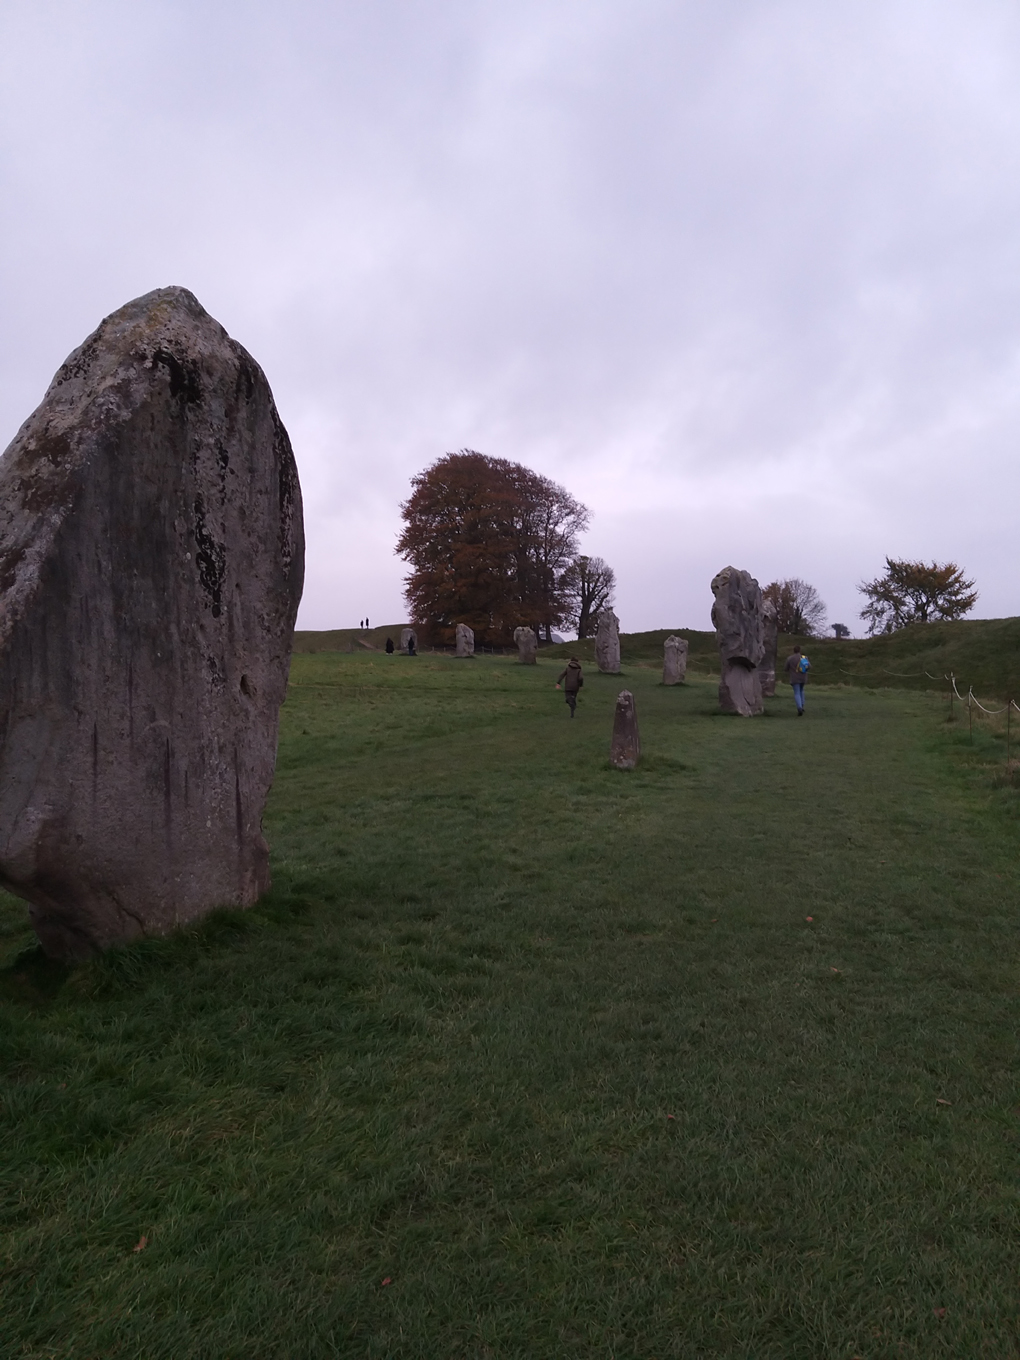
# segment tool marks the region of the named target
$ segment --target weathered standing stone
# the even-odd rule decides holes
[[[537,638],[534,630],[529,627],[517,627],[514,632],[514,641],[518,644],[519,654],[519,663],[533,665],[537,664]]]
[[[763,623],[761,608],[762,598],[758,583],[745,571],[726,566],[712,581],[711,586],[715,599],[712,609],[712,621],[717,633],[721,666],[719,699],[722,710],[748,716],[760,715],[763,711],[761,685],[757,668],[764,657]]]
[[[108,317],[60,369],[41,403],[0,460],[0,883],[30,902],[31,921],[48,955],[76,959],[136,936],[162,933],[220,906],[250,906],[269,886],[268,848],[260,830],[264,802],[274,771],[279,706],[285,695],[294,621],[302,586],[304,549],[300,490],[291,447],[262,370],[186,290],[166,287],[135,300]]]
[[[762,601],[763,638],[764,657],[758,668],[763,697],[775,697],[778,638],[778,618],[775,604],[763,596]]]
[[[598,616],[595,646],[596,661],[600,672],[614,674],[619,673],[621,668],[621,658],[619,634],[619,619],[610,608],[601,612]]]
[[[405,653],[409,651],[409,644],[413,642],[414,650],[417,651],[417,636],[415,630],[409,627],[406,627],[401,630],[400,637],[400,650]]]
[[[670,686],[683,683],[685,679],[688,651],[688,640],[672,635],[665,639],[664,652],[663,685]]]
[[[464,624],[456,624],[456,645],[455,656],[460,657],[474,656],[474,634],[472,629]]]
[[[611,763],[615,768],[623,770],[635,768],[640,757],[640,744],[634,697],[631,692],[624,690],[618,696],[615,712],[610,757]]]

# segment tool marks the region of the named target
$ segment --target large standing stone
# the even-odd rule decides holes
[[[774,697],[776,690],[776,677],[778,638],[778,616],[775,604],[763,596],[762,603],[763,637],[764,657],[758,668],[763,697]]]
[[[764,656],[763,622],[761,609],[762,597],[758,583],[745,571],[726,566],[712,581],[711,586],[715,599],[712,609],[712,621],[716,629],[721,665],[719,699],[722,710],[748,716],[760,715],[764,710],[758,667]]]
[[[400,650],[407,653],[410,649],[409,645],[413,642],[414,650],[417,651],[417,636],[415,630],[410,627],[406,627],[401,630],[400,637]]]
[[[300,490],[291,447],[262,370],[185,289],[166,287],[135,300],[108,317],[59,370],[41,403],[0,460],[0,883],[29,901],[31,920],[46,952],[57,958],[80,958],[132,937],[162,933],[218,907],[250,906],[269,886],[268,850],[260,822],[275,763],[278,711],[285,695],[294,620],[302,586],[304,550]]]
[[[456,624],[456,645],[455,656],[460,657],[474,656],[474,632],[470,627],[464,624]]]
[[[537,664],[537,637],[535,631],[529,627],[517,627],[514,632],[514,641],[518,644],[519,654],[519,663],[533,665]]]
[[[640,744],[634,697],[631,692],[624,690],[618,696],[615,712],[610,757],[611,763],[615,768],[623,770],[635,768],[640,757]]]
[[[672,635],[665,639],[664,650],[663,685],[670,686],[683,683],[685,679],[688,651],[688,640]]]
[[[595,646],[596,661],[601,672],[613,674],[619,673],[621,668],[621,658],[619,634],[619,621],[613,610],[603,610],[598,616]]]

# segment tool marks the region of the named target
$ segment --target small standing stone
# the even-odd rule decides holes
[[[406,627],[401,630],[400,637],[400,650],[404,653],[414,654],[417,648],[417,638],[415,630],[410,627]]]
[[[640,744],[634,696],[631,692],[624,690],[618,696],[615,712],[610,758],[612,764],[616,769],[627,770],[635,768],[640,757]]]
[[[711,586],[715,599],[712,609],[712,621],[715,626],[720,653],[721,674],[719,688],[719,701],[723,712],[734,712],[747,717],[760,715],[764,712],[761,684],[758,668],[765,655],[761,589],[749,573],[729,566],[723,569],[712,581]]]
[[[758,668],[763,697],[775,697],[778,638],[778,619],[776,606],[772,601],[763,597],[762,608],[764,657]]]
[[[672,635],[666,638],[664,645],[664,652],[663,685],[670,686],[683,683],[685,679],[688,651],[688,640]]]
[[[532,665],[537,664],[537,638],[535,632],[532,628],[523,626],[515,629],[513,637],[519,648],[519,664]]]
[[[621,667],[621,657],[619,633],[619,619],[610,608],[601,612],[598,617],[595,645],[596,660],[600,671],[604,673],[619,674]]]
[[[460,657],[474,656],[474,632],[470,627],[464,624],[456,624],[456,647],[455,656]]]

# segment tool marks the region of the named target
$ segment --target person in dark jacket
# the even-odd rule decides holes
[[[571,719],[575,716],[578,690],[583,686],[583,679],[580,661],[575,657],[571,657],[566,667],[559,677],[556,683],[556,688],[563,686],[566,702],[570,709]]]
[[[810,664],[807,657],[803,655],[799,644],[785,661],[784,671],[792,687],[796,705],[798,718],[804,715],[804,686],[807,681]]]
[[[385,648],[386,654],[393,654],[395,650],[394,644],[392,638],[388,637],[386,641]]]

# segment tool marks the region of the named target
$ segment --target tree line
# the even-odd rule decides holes
[[[867,601],[860,614],[869,635],[892,632],[911,624],[957,620],[972,609],[978,597],[974,581],[965,578],[963,570],[956,563],[916,562],[886,557],[886,572],[870,581],[860,583],[857,588]],[[771,601],[776,610],[778,631],[800,636],[820,636],[825,630],[826,607],[815,587],[798,578],[771,582],[763,589],[763,597]],[[841,622],[830,625],[837,638],[850,637],[850,629]]]
[[[566,627],[583,639],[594,634],[598,614],[614,602],[615,572],[602,558],[578,553],[579,538],[590,524],[591,512],[559,484],[521,464],[465,449],[442,457],[412,479],[412,495],[400,506],[404,525],[396,550],[412,568],[405,580],[405,596],[411,615],[429,643],[452,644],[458,622],[471,626],[480,645],[509,645],[516,627],[529,626],[548,643],[554,628]],[[887,557],[885,573],[856,587],[868,601],[860,613],[870,635],[897,630],[912,623],[958,619],[970,611],[979,596],[957,563],[915,562]],[[815,588],[799,577],[770,582],[761,593],[775,608],[779,632],[801,636],[820,636],[825,630],[826,605]],[[830,625],[837,638],[851,635],[845,623]]]

